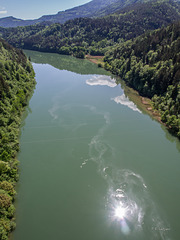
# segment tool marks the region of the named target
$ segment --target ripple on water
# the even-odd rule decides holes
[[[113,147],[108,144],[103,137],[105,132],[110,125],[110,117],[109,113],[97,113],[97,109],[91,107],[91,110],[98,114],[102,114],[104,118],[104,123],[98,131],[96,135],[92,138],[89,144],[89,159],[96,162],[98,171],[107,183],[108,189],[106,203],[106,208],[108,215],[108,222],[111,228],[113,227],[118,238],[133,240],[166,240],[170,239],[169,234],[170,229],[167,223],[162,218],[158,207],[151,197],[144,180],[141,176],[128,169],[118,169],[113,166],[112,161],[108,161],[106,156],[109,151],[113,157]]]
[[[107,180],[109,188],[107,196],[107,209],[109,218],[109,222],[112,226],[113,223],[119,230],[120,234],[124,235],[129,239],[150,239],[154,240],[165,239],[170,239],[168,235],[169,226],[165,223],[159,215],[157,206],[153,201],[149,193],[146,185],[143,179],[140,175],[136,174],[132,171],[123,169],[124,170],[113,170],[113,174]]]

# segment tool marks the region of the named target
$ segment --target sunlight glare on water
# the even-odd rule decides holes
[[[59,239],[66,240],[76,239],[82,240],[179,240],[180,235],[178,210],[180,199],[179,191],[180,171],[179,152],[171,138],[166,139],[165,133],[160,124],[149,118],[132,100],[131,96],[125,87],[117,86],[113,76],[89,62],[67,56],[40,53],[28,52],[33,62],[49,64],[33,64],[36,74],[37,82],[36,89],[29,105],[27,117],[22,127],[21,140],[21,150],[18,157],[20,161],[20,179],[18,189],[17,218],[17,227],[14,233],[14,240],[55,240]],[[178,150],[180,145],[177,141]]]
[[[124,218],[126,214],[126,209],[121,206],[118,206],[115,210],[115,217],[121,220],[124,219]]]

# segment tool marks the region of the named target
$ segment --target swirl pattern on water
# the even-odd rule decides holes
[[[106,176],[109,188],[107,196],[107,209],[110,222],[113,222],[119,226],[121,230],[121,233],[129,236],[128,240],[129,239],[170,239],[167,235],[169,229],[159,215],[158,210],[156,205],[153,201],[148,191],[146,184],[141,176],[129,170],[124,169],[120,170],[116,169],[112,169],[112,176]],[[120,206],[125,212],[123,218],[118,218],[115,213]],[[147,236],[147,232],[150,234]]]
[[[123,238],[128,239],[135,239],[139,240],[150,239],[150,240],[169,239],[169,231],[170,229],[167,223],[164,222],[160,216],[158,208],[152,198],[150,194],[143,178],[139,175],[128,169],[119,169],[113,166],[112,162],[107,160],[107,155],[113,157],[114,153],[114,148],[107,143],[103,137],[105,132],[110,124],[110,114],[106,112],[106,113],[99,112],[94,108],[90,109],[104,116],[105,124],[99,129],[97,134],[91,140],[89,146],[89,153],[90,159],[94,161],[97,165],[98,171],[105,180],[107,184],[108,188],[106,199],[106,210],[108,214],[108,218],[109,226],[113,226],[116,230],[117,234]]]
[[[106,204],[105,208],[108,216],[108,224],[110,228],[114,228],[117,236],[130,240],[141,240],[148,239],[150,240],[169,239],[169,225],[163,221],[155,202],[153,201],[143,178],[129,169],[119,169],[114,166],[111,160],[115,155],[115,149],[105,138],[105,133],[111,124],[110,112],[99,111],[95,106],[87,105],[77,106],[87,109],[99,117],[104,119],[104,124],[98,129],[96,134],[91,139],[89,143],[89,157],[82,162],[80,168],[83,168],[90,160],[96,163],[98,172],[106,182],[108,187],[107,196],[105,196],[105,200]],[[67,106],[56,104],[60,100],[55,97],[53,107],[49,111],[54,121],[59,117],[55,114],[59,107],[66,110]],[[76,131],[79,127],[87,125],[85,123],[79,123],[76,126],[72,126],[72,130]],[[72,108],[72,105],[68,106],[68,110]],[[136,110],[134,107],[133,105],[133,109]]]

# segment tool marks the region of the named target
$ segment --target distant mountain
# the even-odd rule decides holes
[[[152,2],[155,0],[93,0],[83,5],[75,7],[74,8],[63,11],[61,11],[56,14],[52,15],[45,15],[37,19],[31,20],[24,20],[15,18],[11,16],[11,17],[0,18],[0,26],[3,27],[10,27],[25,26],[32,25],[38,23],[46,22],[46,26],[47,25],[54,23],[64,23],[69,20],[77,18],[82,18],[87,17],[92,18],[96,17],[100,17],[115,13],[115,12],[119,11],[128,6],[132,6],[137,3],[141,3]],[[171,0],[178,3],[180,0]],[[163,2],[165,0],[159,0],[159,2]],[[169,2],[168,0],[166,1]]]
[[[105,52],[109,50],[114,46],[143,34],[145,31],[154,30],[167,25],[175,21],[180,20],[180,4],[171,0],[171,1],[139,3],[134,4],[123,9],[118,13],[99,18],[81,18],[70,20],[62,24],[56,23],[49,26],[46,26],[39,24],[23,27],[13,28],[0,28],[0,35],[14,46],[26,49],[48,52],[53,52],[73,55],[77,57],[84,57],[84,55],[88,53],[92,55],[104,55]]]
[[[104,8],[118,1],[119,0],[93,0],[83,5],[72,8],[65,11],[61,11],[54,15],[47,15],[43,16],[38,19],[30,20],[26,20],[18,19],[13,17],[9,17],[1,18],[0,21],[0,26],[3,27],[10,27],[25,26],[32,25],[38,23],[44,22],[57,23],[63,23],[67,21],[68,20],[81,17],[89,17],[93,16],[94,13],[99,11],[99,10]]]
[[[101,17],[112,14],[118,11],[119,11],[127,6],[131,5],[132,7],[135,3],[139,3],[148,2],[152,0],[118,0],[113,3],[95,12],[94,11],[93,17]]]
[[[95,12],[97,12],[106,7],[120,0],[93,0],[83,5],[72,8],[65,11],[61,11],[54,15],[49,15],[43,16],[37,20],[39,21],[37,22],[48,21],[55,23],[63,23],[67,21],[68,20],[83,17],[91,17],[93,16]]]
[[[0,26],[5,27],[12,27],[23,26],[32,25],[36,23],[36,20],[24,20],[15,18],[11,16],[10,17],[0,18]]]

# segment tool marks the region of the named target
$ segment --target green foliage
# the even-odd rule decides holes
[[[25,56],[22,51],[14,48],[8,44],[4,41],[0,39],[0,126],[1,124],[0,133],[0,239],[8,239],[8,234],[13,230],[15,226],[14,219],[14,213],[15,209],[13,205],[14,198],[16,193],[14,188],[15,184],[18,179],[18,167],[17,169],[18,162],[16,159],[16,155],[19,149],[19,129],[21,121],[21,115],[23,110],[27,103],[27,100],[33,89],[35,85],[34,74],[32,66]]]
[[[13,184],[7,181],[3,181],[1,182],[0,183],[0,189],[2,189],[6,191],[10,196],[14,197],[16,193],[16,190],[15,192]]]
[[[0,239],[3,240],[8,240],[8,233],[15,229],[15,225],[14,221],[10,221],[7,217],[1,217],[0,220]]]
[[[128,85],[134,88],[142,95],[151,98],[153,102],[154,108],[159,110],[162,120],[169,128],[171,132],[180,138],[180,21],[165,28],[172,21],[179,19],[180,12],[178,3],[169,1],[152,2],[130,6],[116,14],[97,19],[81,18],[69,21],[64,24],[55,24],[48,26],[38,24],[33,26],[23,27],[8,29],[0,29],[2,36],[15,46],[28,49],[72,55],[79,58],[84,58],[85,54],[98,55],[105,55],[104,62],[104,67],[108,70],[124,79]],[[18,179],[18,162],[16,159],[16,155],[19,149],[19,143],[18,138],[22,112],[27,103],[28,98],[35,84],[34,73],[31,63],[25,56],[21,50],[15,49],[4,41],[0,39],[0,151],[0,239],[4,240],[8,239],[8,234],[15,228],[14,217],[14,209],[13,202],[16,194],[14,188],[15,184]],[[165,25],[162,29],[147,33],[139,37],[136,37],[148,30],[153,30],[162,26]],[[99,63],[99,67],[103,66]]]
[[[41,24],[38,24],[24,27],[0,29],[1,36],[15,47],[26,49],[72,55],[82,58],[85,54],[98,55],[104,55],[108,50],[122,42],[136,37],[148,30],[152,30],[160,28],[161,26],[165,26],[174,21],[180,19],[180,4],[176,3],[173,1],[158,1],[160,2],[149,1],[151,2],[134,4],[122,10],[115,14],[100,18],[79,18],[65,22],[64,24],[60,24],[56,23],[49,26]],[[155,55],[151,58],[155,59]],[[8,64],[6,67],[9,68]]]
[[[105,63],[105,68],[110,71],[119,76],[126,81],[127,84],[137,90],[142,95],[153,99],[154,104],[154,108],[159,110],[163,121],[169,128],[171,132],[180,137],[180,21],[165,28],[151,32],[139,37],[134,40],[128,41],[116,47],[107,53],[104,59]]]

